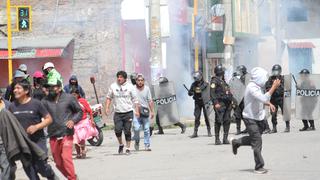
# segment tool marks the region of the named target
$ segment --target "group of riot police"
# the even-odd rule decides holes
[[[200,71],[195,72],[193,75],[194,80],[188,92],[188,95],[193,97],[194,101],[194,117],[195,115],[194,131],[191,137],[192,138],[198,137],[198,130],[200,123],[201,111],[203,111],[205,121],[209,137],[211,137],[211,128],[208,109],[206,105],[211,103],[213,109],[215,113],[214,125],[215,145],[226,144],[230,144],[228,137],[230,127],[231,119],[234,119],[236,123],[236,135],[247,133],[247,129],[241,130],[241,120],[243,119],[242,114],[244,107],[244,98],[236,100],[231,92],[229,84],[225,81],[225,68],[221,65],[217,65],[214,69],[214,75],[211,79],[210,84],[205,81]],[[280,65],[277,64],[272,67],[272,72],[265,86],[266,93],[271,87],[274,80],[279,79],[281,84],[272,96],[270,102],[275,106],[276,110],[273,112],[270,111],[271,115],[272,129],[269,128],[268,121],[265,119],[265,129],[264,133],[278,133],[277,126],[277,116],[279,108],[281,109],[282,115],[284,110],[283,103],[284,105],[284,77],[282,74],[282,69]],[[233,78],[238,78],[244,86],[250,81],[250,75],[247,71],[247,68],[243,65],[238,66],[233,74]],[[304,127],[299,131],[306,131],[315,130],[314,119],[304,119],[303,122]],[[210,88],[210,100],[209,102],[204,100],[204,91],[208,88]],[[284,132],[290,132],[290,118],[284,118],[286,126]],[[306,69],[300,70],[300,75],[307,75],[311,73]],[[223,126],[223,140],[220,139],[220,130]],[[232,111],[233,109],[233,117],[231,117]]]

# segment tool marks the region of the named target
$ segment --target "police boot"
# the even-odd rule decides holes
[[[211,130],[210,126],[209,128],[207,128],[208,137],[212,137]]]
[[[314,120],[309,120],[310,126],[308,129],[310,131],[314,131],[315,129]]]
[[[221,142],[219,137],[220,131],[220,129],[221,125],[217,123],[215,125],[215,145],[221,145]]]
[[[194,133],[190,136],[190,138],[194,138],[198,137],[198,133],[197,135],[198,129],[194,129]]]
[[[286,122],[286,127],[284,131],[286,133],[290,132],[290,121],[286,121],[285,124]]]
[[[223,144],[230,144],[229,140],[228,139],[228,134],[224,134],[223,140]]]
[[[308,122],[307,120],[302,120],[304,126],[301,130],[300,128],[299,131],[307,131],[309,127]]]
[[[160,134],[158,135],[164,134],[163,128],[159,126],[159,129],[157,133],[155,134]]]
[[[273,125],[273,128],[270,133],[277,133],[277,129],[276,125]]]

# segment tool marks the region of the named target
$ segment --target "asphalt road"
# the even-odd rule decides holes
[[[136,180],[140,179],[153,180],[200,180],[204,179],[217,180],[248,180],[252,179],[271,180],[313,180],[320,179],[320,123],[316,120],[316,127],[319,127],[318,131],[298,132],[302,125],[301,121],[293,120],[290,133],[281,133],[284,129],[284,122],[279,121],[278,133],[274,134],[268,134],[263,136],[263,155],[265,162],[265,167],[270,171],[266,174],[260,175],[253,173],[254,162],[253,157],[253,153],[250,147],[241,147],[236,156],[232,154],[231,145],[214,145],[214,138],[206,137],[206,127],[201,127],[199,134],[200,138],[190,139],[189,137],[192,133],[192,128],[188,128],[186,134],[180,134],[180,129],[165,129],[165,135],[156,135],[152,136],[152,152],[140,151],[132,151],[132,155],[117,155],[118,144],[112,131],[105,132],[105,140],[102,146],[98,147],[88,147],[87,159],[81,160],[74,159],[77,174],[80,180]],[[17,178],[22,180],[27,179],[20,166],[17,173]],[[235,124],[232,124],[231,133],[235,133]],[[60,179],[64,179],[59,172]]]

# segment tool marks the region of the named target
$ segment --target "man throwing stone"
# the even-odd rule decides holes
[[[255,164],[255,171],[253,172],[260,174],[267,173],[267,171],[264,167],[264,162],[263,158],[261,154],[262,146],[262,139],[261,135],[265,127],[265,125],[263,121],[265,118],[264,104],[270,106],[271,111],[274,112],[276,108],[270,102],[271,96],[274,92],[280,85],[280,79],[275,79],[269,91],[263,94],[263,88],[265,84],[268,79],[268,75],[267,71],[260,67],[252,68],[251,75],[251,79],[245,91],[244,102],[243,118],[249,134],[249,136],[245,136],[241,138],[231,140],[232,144],[233,153],[237,155],[237,149],[241,146],[252,146],[254,154]]]

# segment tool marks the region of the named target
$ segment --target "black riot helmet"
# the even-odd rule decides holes
[[[164,83],[168,83],[169,82],[167,78],[163,76],[159,78],[159,82],[160,84]]]
[[[130,75],[130,79],[133,85],[137,84],[136,83],[136,81],[137,73],[133,73]]]
[[[224,67],[222,65],[218,65],[214,68],[214,72],[216,76],[220,77],[224,75],[224,71],[225,71]]]
[[[272,75],[279,76],[277,75],[281,75],[282,71],[282,67],[278,64],[275,64],[272,68]]]
[[[193,73],[193,76],[194,80],[200,82],[203,78],[202,72],[201,71],[197,71]]]
[[[302,69],[299,74],[310,74],[310,71],[306,69]]]
[[[246,74],[247,74],[247,70],[246,66],[242,65],[238,66],[237,65],[236,72],[241,76],[242,76]]]

